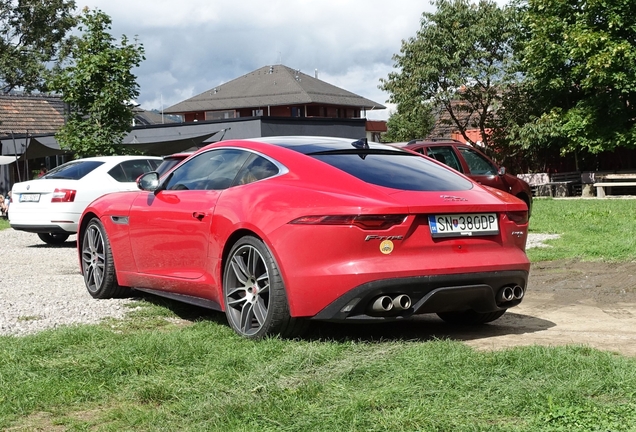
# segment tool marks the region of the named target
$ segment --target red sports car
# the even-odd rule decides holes
[[[204,147],[160,179],[157,173],[151,172],[138,178],[139,191],[109,194],[92,202],[81,217],[78,241],[81,268],[89,293],[97,299],[124,295],[130,287],[225,312],[232,328],[243,337],[258,338],[272,334],[291,336],[301,333],[309,320],[374,321],[404,319],[416,314],[436,313],[446,322],[475,324],[493,321],[521,302],[526,289],[529,265],[525,252],[529,212],[526,203],[497,189],[481,186],[435,160],[387,145],[336,138],[310,137],[273,137],[224,141]]]

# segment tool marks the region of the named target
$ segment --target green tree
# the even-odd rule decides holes
[[[520,70],[524,75],[528,101],[532,101],[529,118],[517,128],[517,137],[527,146],[557,147],[562,154],[581,151],[592,153],[613,149],[618,146],[636,147],[636,27],[634,23],[636,4],[633,0],[530,0],[523,4],[525,37],[519,55]]]
[[[390,73],[387,79],[382,79],[380,88],[390,93],[389,101],[397,104],[399,112],[401,103],[409,99],[430,104],[448,113],[450,123],[470,142],[465,130],[476,128],[480,130],[486,148],[490,147],[489,131],[494,125],[494,112],[501,97],[500,88],[507,78],[505,68],[512,57],[518,29],[516,9],[509,7],[500,8],[494,1],[481,0],[477,5],[465,0],[435,0],[436,12],[422,14],[421,27],[416,36],[402,42],[401,52],[393,57],[397,71]]]
[[[49,82],[49,88],[62,94],[62,99],[69,104],[70,110],[68,121],[56,134],[56,138],[63,148],[69,149],[79,156],[109,155],[131,152],[120,145],[126,133],[131,129],[134,115],[132,102],[139,94],[139,87],[131,68],[139,66],[140,62],[145,59],[143,46],[135,42],[131,44],[125,34],[118,45],[110,34],[111,18],[100,10],[92,11],[85,8],[79,19],[81,36],[74,39],[68,51],[64,53],[69,63],[57,71]]]
[[[0,0],[0,91],[6,93],[16,88],[29,92],[42,89],[47,68],[47,63],[55,60],[60,46],[64,42],[67,32],[76,25],[76,19],[73,15],[75,0]]]
[[[429,135],[434,125],[434,118],[431,111],[431,107],[427,104],[422,104],[419,100],[412,103],[405,102],[398,104],[397,110],[391,114],[387,122],[387,131],[383,136],[384,142],[396,142],[409,141],[413,139],[423,138]]]

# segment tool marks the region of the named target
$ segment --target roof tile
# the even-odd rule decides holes
[[[0,95],[0,135],[19,134],[28,134],[54,133],[64,124],[64,103],[59,96],[49,95],[23,95],[10,94],[6,95]]]

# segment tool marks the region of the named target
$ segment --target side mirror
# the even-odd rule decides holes
[[[139,189],[146,191],[154,192],[158,189],[160,184],[159,181],[159,174],[156,172],[149,172],[140,176],[137,180],[137,185]]]
[[[500,167],[498,171],[499,176],[504,176],[506,173],[506,168],[504,167]]]

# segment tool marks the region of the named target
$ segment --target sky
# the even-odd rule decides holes
[[[183,0],[76,0],[77,8],[101,9],[113,19],[111,34],[118,42],[124,34],[130,39],[136,38],[144,46],[146,59],[133,72],[137,75],[140,92],[137,102],[146,110],[166,108],[264,66],[282,64],[312,76],[317,72],[319,79],[389,107],[385,110],[366,111],[368,119],[387,119],[393,106],[386,103],[389,95],[378,88],[381,80],[394,70],[392,56],[399,53],[402,41],[416,35],[423,11],[435,11],[428,1],[406,0]]]

